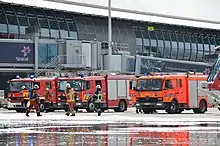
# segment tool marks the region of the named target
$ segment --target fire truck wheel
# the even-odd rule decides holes
[[[45,104],[44,100],[40,100],[39,107],[41,112],[44,112],[45,108]]]
[[[144,114],[148,114],[152,113],[152,109],[143,108],[143,110]]]
[[[19,113],[23,113],[24,110],[22,109],[17,109],[16,112]]]
[[[95,104],[92,102],[90,102],[87,109],[85,110],[88,112],[94,112],[95,110]]]
[[[181,109],[178,109],[176,113],[179,114],[180,114],[185,110]]]
[[[74,108],[75,112],[78,112],[78,108]]]
[[[127,106],[125,101],[123,100],[122,99],[119,103],[117,108],[113,110],[116,112],[124,112],[126,110]]]
[[[173,100],[169,105],[168,109],[165,111],[169,114],[176,114],[178,111],[179,104],[178,103],[176,100]]]
[[[205,100],[201,100],[199,106],[199,108],[197,109],[193,109],[193,112],[196,114],[202,114],[206,112],[207,110],[207,104]]]

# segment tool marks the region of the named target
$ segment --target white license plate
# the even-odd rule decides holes
[[[149,103],[145,103],[145,105],[152,105]]]
[[[81,105],[81,103],[76,103],[76,105]]]

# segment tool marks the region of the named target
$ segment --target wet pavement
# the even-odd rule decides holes
[[[93,146],[134,146],[147,145],[156,146],[163,145],[170,146],[168,145],[177,146],[207,146],[216,145],[216,146],[220,144],[220,135],[219,133],[220,123],[214,122],[215,123],[192,125],[177,125],[173,126],[165,125],[148,125],[132,123],[126,124],[127,123],[111,124],[103,124],[69,125],[62,126],[60,125],[33,125],[30,127],[20,127],[14,130],[14,132],[8,132],[4,133],[3,130],[0,135],[0,145],[19,146],[72,146],[76,145]]]
[[[34,114],[27,118],[22,114],[10,113],[0,113],[0,145],[17,146],[92,146],[143,146],[141,145],[151,146],[216,146],[220,145],[220,117],[220,113],[216,112],[211,112],[201,116],[202,115],[187,114],[187,116],[183,114],[181,115],[163,115],[159,114],[143,115],[135,115],[143,118],[138,121],[132,121],[132,113],[123,113],[131,119],[123,117],[121,113],[117,116],[118,113],[109,113],[98,119],[94,120],[94,114],[82,114],[77,117],[67,117],[59,113],[51,113],[41,118],[37,118]],[[194,117],[201,119],[194,121]],[[151,122],[148,122],[148,117],[150,117]],[[213,120],[208,120],[208,117]],[[186,117],[184,122],[184,116]],[[102,117],[104,121],[101,121]],[[111,121],[108,119],[114,119]]]

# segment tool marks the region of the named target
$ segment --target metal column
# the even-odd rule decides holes
[[[108,70],[110,73],[111,69],[111,63],[112,49],[112,26],[111,22],[112,24],[111,19],[111,0],[108,0]]]
[[[35,60],[34,63],[35,75],[38,71],[39,66],[38,61],[38,57],[39,59],[38,54],[39,56],[38,51],[39,37],[39,33],[34,33],[34,48],[35,52],[34,50],[34,56]]]

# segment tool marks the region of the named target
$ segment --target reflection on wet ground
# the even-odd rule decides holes
[[[0,129],[0,145],[23,146],[72,146],[76,145],[91,146],[137,146],[144,145],[157,146],[162,145],[171,146],[200,146],[219,145],[220,141],[219,128],[219,124],[213,123],[208,124],[190,125],[171,126],[163,125],[148,125],[132,123],[127,124],[125,123],[121,123],[119,124],[79,125],[64,126],[60,125],[33,125],[30,127],[23,127],[19,126],[18,130],[14,129],[15,133],[10,133],[2,132],[6,129],[10,129],[11,128]],[[10,127],[13,128],[18,128],[16,127]]]

